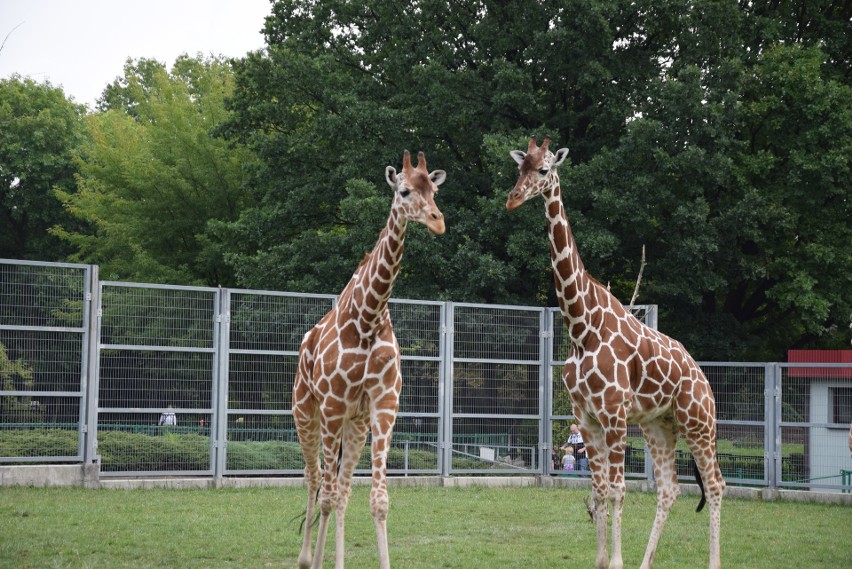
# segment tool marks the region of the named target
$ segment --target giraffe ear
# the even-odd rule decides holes
[[[560,148],[555,154],[554,160],[552,163],[552,167],[556,167],[562,164],[562,163],[567,157],[569,152],[569,148]]]
[[[390,166],[387,166],[385,172],[386,180],[388,184],[392,187],[396,188],[397,177],[397,173],[394,167]]]
[[[446,172],[443,170],[435,170],[429,174],[430,180],[437,186],[441,185],[445,181],[446,177]]]
[[[518,164],[522,164],[523,161],[526,155],[526,153],[522,151],[518,150],[512,150],[514,151],[510,151],[510,155]]]

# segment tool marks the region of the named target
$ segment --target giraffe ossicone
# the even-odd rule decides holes
[[[709,505],[709,569],[721,568],[719,535],[722,497],[725,486],[716,457],[715,399],[705,375],[681,343],[639,322],[608,290],[585,271],[563,206],[557,169],[569,155],[566,148],[551,153],[547,137],[540,146],[533,135],[526,152],[515,150],[509,154],[518,163],[519,179],[507,198],[506,209],[515,209],[539,194],[544,200],[556,293],[570,342],[563,377],[587,451],[592,478],[597,539],[596,569],[622,569],[621,526],[625,491],[624,466],[628,423],[640,423],[653,463],[658,496],[656,515],[640,569],[650,569],[670,508],[680,492],[675,467],[675,445],[683,435],[695,461],[697,477],[703,482],[702,497]],[[612,558],[607,551],[608,499],[612,507]]]
[[[434,201],[439,186],[447,179],[444,170],[428,171],[424,154],[419,152],[417,166],[412,166],[410,154],[404,151],[402,172],[389,165],[385,171],[386,182],[393,188],[393,200],[389,217],[372,251],[366,254],[331,310],[303,337],[292,399],[293,416],[306,465],[307,504],[305,533],[298,563],[300,569],[321,569],[331,511],[336,511],[336,537],[335,569],[344,568],[345,514],[351,490],[351,480],[369,432],[371,436],[372,481],[370,507],[376,530],[380,569],[390,569],[387,535],[388,498],[386,476],[387,460],[402,384],[399,347],[392,326],[388,304],[401,263],[407,226],[410,221],[423,223],[433,235],[445,233],[444,217]],[[315,552],[312,556],[312,522],[316,506],[320,508]]]

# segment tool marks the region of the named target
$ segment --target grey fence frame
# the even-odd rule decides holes
[[[74,390],[8,389],[0,382],[0,398],[65,397],[79,402],[76,454],[21,453],[5,455],[0,440],[0,463],[101,462],[101,476],[204,476],[301,475],[303,465],[291,462],[259,468],[230,466],[228,448],[241,442],[241,421],[273,423],[271,438],[293,440],[292,429],[281,429],[281,421],[293,420],[285,385],[275,396],[279,399],[259,407],[244,407],[237,390],[239,357],[268,359],[272,368],[293,366],[298,354],[298,339],[316,322],[313,313],[323,313],[337,301],[334,296],[261,291],[98,281],[98,266],[0,260],[0,271],[68,271],[80,273],[80,288],[56,306],[79,305],[82,319],[76,326],[44,325],[6,318],[13,312],[26,314],[26,299],[16,299],[17,285],[0,282],[0,333],[71,333],[79,350],[79,388]],[[393,299],[390,306],[402,351],[403,365],[421,365],[438,377],[408,378],[423,391],[413,407],[404,394],[393,444],[404,460],[388,469],[394,475],[520,474],[557,475],[550,462],[556,424],[563,425],[574,417],[553,411],[560,393],[562,325],[558,309]],[[151,430],[156,417],[167,409],[162,399],[125,406],[109,389],[127,387],[108,359],[122,352],[191,361],[197,368],[188,370],[200,395],[175,406],[174,413],[202,424],[195,431],[210,439],[208,448],[199,452],[210,459],[195,468],[168,468],[154,461],[136,467],[111,469],[97,449],[98,434],[110,430]],[[719,429],[747,434],[751,441],[762,437],[763,456],[750,457],[762,465],[762,476],[725,476],[730,484],[851,492],[852,464],[841,464],[842,479],[785,479],[784,466],[794,459],[785,448],[785,435],[795,440],[794,449],[814,447],[812,433],[819,429],[849,429],[846,425],[785,420],[783,387],[792,368],[851,368],[849,364],[808,364],[700,362],[713,386],[715,372],[749,374],[751,412],[733,420],[720,408]],[[132,326],[135,317],[148,324],[162,318],[159,337],[146,337],[137,330],[115,330],[110,323],[122,292],[132,296],[121,321]],[[459,387],[478,370],[487,370],[497,388],[481,391],[491,408],[478,408]],[[253,321],[256,314],[265,315],[263,302],[296,303],[284,324]],[[518,412],[497,407],[516,396],[500,393],[500,374],[513,377],[513,386],[521,385],[525,406]],[[644,457],[627,476],[650,480],[653,470],[643,447]],[[409,465],[409,453],[415,450],[435,457],[426,468]],[[648,326],[657,327],[656,306],[636,306]],[[34,428],[0,416],[0,432]],[[112,425],[110,416],[135,416],[136,425]],[[184,298],[190,298],[194,311],[189,319],[179,320]],[[160,304],[145,305],[144,297],[175,297]],[[425,327],[416,341],[412,341],[409,327]],[[190,364],[177,371],[162,367],[163,375],[185,373]],[[420,435],[404,436],[418,424]],[[28,359],[24,349],[17,359]]]
[[[0,456],[0,464],[11,462],[36,464],[40,463],[91,462],[95,460],[96,427],[93,419],[95,415],[93,403],[97,388],[92,373],[95,352],[92,338],[96,331],[92,308],[96,303],[95,291],[98,278],[98,266],[64,263],[53,263],[7,260],[0,260],[0,268],[3,272],[3,289],[0,293],[0,340],[6,339],[6,334],[41,334],[55,342],[65,338],[77,338],[71,342],[77,352],[75,370],[79,379],[71,390],[37,389],[6,389],[0,382],[0,398],[26,398],[36,405],[43,398],[62,398],[74,401],[78,411],[74,427],[77,433],[77,444],[74,454],[57,452],[50,449],[36,449],[24,456]],[[30,304],[26,295],[20,294],[20,290],[29,286],[52,289],[53,293],[42,294],[50,301],[46,306],[37,307]],[[63,279],[77,279],[76,295],[67,295],[62,289]],[[59,325],[53,314],[65,312],[70,319],[77,313],[76,322],[69,325]],[[6,280],[7,273],[20,275],[23,282],[11,283]],[[35,282],[46,276],[60,282]],[[57,367],[74,362],[51,361]],[[32,370],[33,375],[50,370]],[[46,321],[53,324],[38,324]]]

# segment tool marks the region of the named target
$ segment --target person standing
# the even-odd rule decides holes
[[[161,414],[158,425],[163,426],[175,426],[177,423],[176,414],[174,413],[172,405],[168,405],[167,410]]]
[[[568,437],[567,443],[562,448],[571,447],[573,450],[576,461],[576,469],[579,471],[588,471],[588,461],[585,446],[582,435],[576,423],[572,423],[570,427],[571,433]]]
[[[567,472],[575,470],[575,464],[576,460],[573,454],[573,450],[571,446],[567,446],[565,450],[565,454],[562,459],[563,471]]]

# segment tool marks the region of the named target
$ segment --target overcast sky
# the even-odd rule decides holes
[[[48,81],[55,86],[61,86],[67,96],[92,107],[106,85],[122,74],[126,59],[152,58],[171,66],[181,53],[239,57],[250,51],[265,47],[261,32],[265,17],[272,11],[269,0],[34,0],[0,0],[0,43],[5,42],[0,55],[0,79],[16,73],[39,82]]]

